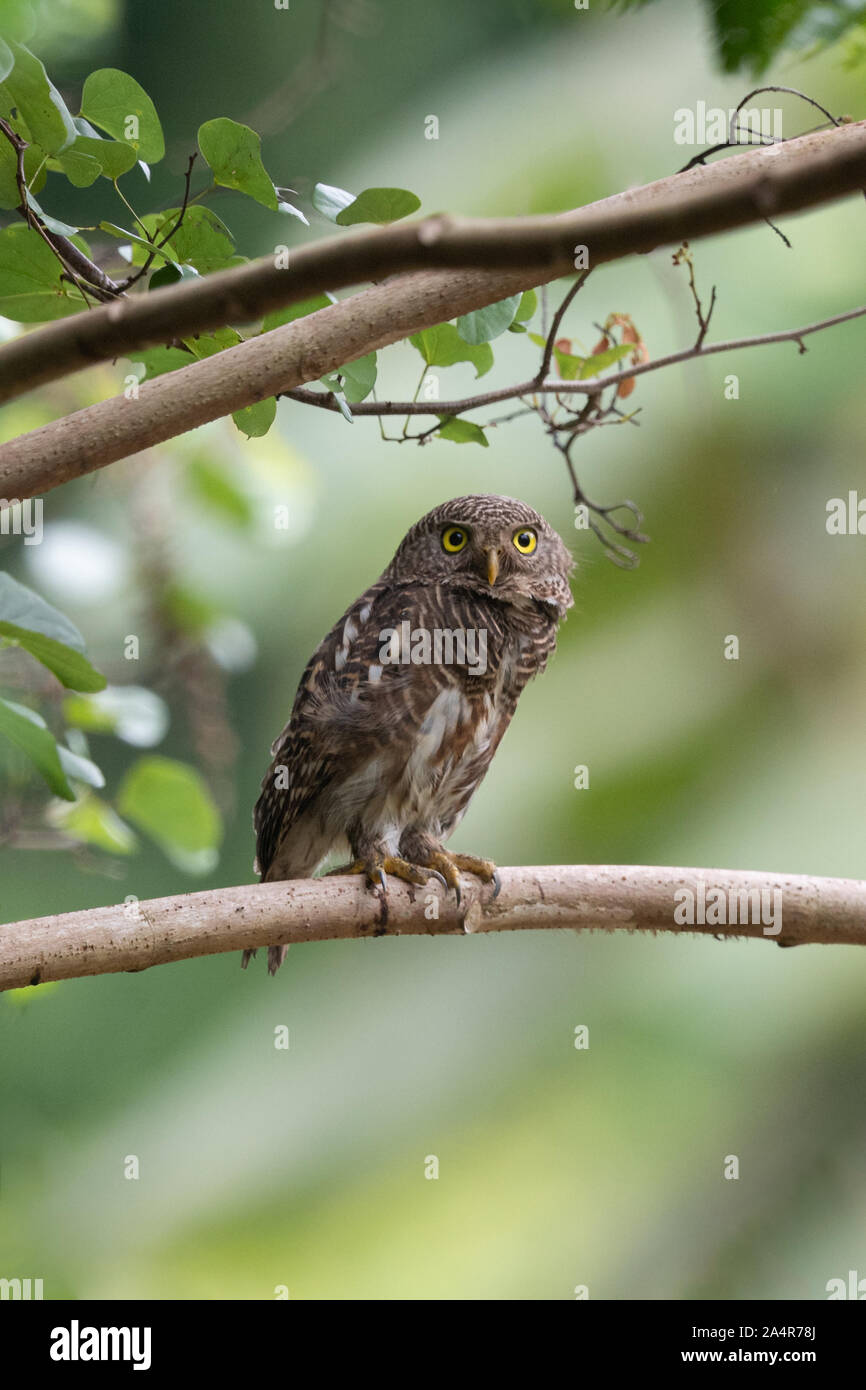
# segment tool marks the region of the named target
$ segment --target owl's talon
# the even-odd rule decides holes
[[[450,852],[440,848],[431,854],[429,862],[441,870],[448,885],[454,890],[457,906],[461,905],[463,895],[460,882],[460,872],[470,873],[485,883],[492,883],[494,888],[491,901],[497,896],[501,888],[501,883],[494,862],[474,856]]]
[[[360,859],[349,865],[340,866],[330,872],[325,876],[356,874],[365,876],[370,887],[376,890],[381,889],[383,893],[387,893],[387,875],[395,877],[413,885],[423,886],[432,878],[436,878],[447,893],[449,884],[444,875],[431,866],[416,864],[397,856],[386,856],[382,858],[374,857],[368,860]]]

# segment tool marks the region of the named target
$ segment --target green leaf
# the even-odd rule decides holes
[[[337,302],[336,297],[326,292],[311,298],[270,312],[264,318],[261,331],[266,332],[299,319]]]
[[[3,135],[0,139],[0,207],[7,209],[17,208],[21,201],[17,178],[17,155],[10,142]],[[44,154],[38,146],[30,145],[24,153],[24,168],[25,178],[34,191],[38,191],[44,182],[45,175],[44,171],[34,183],[34,176],[44,158]]]
[[[77,148],[77,141],[48,163],[50,169],[64,173],[73,186],[82,188],[91,186],[102,174],[102,164],[89,153]]]
[[[579,379],[585,364],[589,359],[576,355],[568,353],[554,345],[553,358],[557,364],[559,375],[562,380],[570,381]],[[546,338],[540,334],[529,333],[530,340],[542,348],[546,346]]]
[[[87,120],[80,116],[73,118],[78,135],[74,143],[64,153],[77,153],[97,159],[104,177],[114,180],[130,170],[136,163],[136,150],[124,141],[118,141],[103,138]]]
[[[493,352],[488,343],[468,344],[449,322],[422,331],[411,336],[409,341],[420,353],[428,366],[446,366],[465,361],[472,362],[476,369],[476,377],[482,377],[493,365]]]
[[[3,0],[0,4],[0,17],[2,17],[2,30],[7,43],[11,38],[23,43],[29,42],[37,27],[37,17],[34,11],[33,0]]]
[[[261,437],[267,434],[275,419],[277,402],[275,397],[271,397],[233,412],[232,418],[238,429],[248,437]]]
[[[342,388],[346,399],[353,403],[362,401],[370,392],[375,384],[377,376],[377,355],[375,351],[339,368],[337,373],[342,380]]]
[[[620,361],[635,351],[635,343],[625,343],[616,345],[585,358],[579,373],[579,380],[591,378],[608,367]]]
[[[521,323],[527,322],[533,317],[537,310],[537,296],[535,290],[529,290],[522,293],[519,305],[514,317],[516,322]]]
[[[84,83],[80,115],[132,149],[137,160],[156,162],[162,159],[165,152],[164,139],[160,122],[152,100],[136,80],[118,69],[106,68],[90,74]],[[133,122],[138,124],[136,132]]]
[[[278,199],[274,185],[264,168],[261,158],[261,141],[259,135],[249,127],[226,118],[216,118],[201,125],[198,132],[198,141],[201,152],[211,169],[217,184],[243,192],[270,209],[278,210]]]
[[[219,463],[203,456],[199,456],[191,461],[186,470],[185,479],[187,486],[197,501],[220,518],[242,528],[249,528],[254,518],[254,509],[249,497],[237,484],[231,471]]]
[[[181,267],[174,264],[167,264],[152,271],[148,281],[148,290],[154,290],[166,286],[175,284],[186,278],[196,277],[197,273],[190,267]]]
[[[133,832],[108,804],[92,794],[87,794],[72,806],[62,808],[52,816],[52,822],[73,839],[111,853],[130,854],[136,849],[138,842]]]
[[[350,206],[356,201],[354,195],[340,188],[322,183],[316,183],[313,189],[311,200],[313,207],[330,221],[336,222],[340,213]]]
[[[354,417],[343,390],[339,374],[335,372],[320,378],[323,384],[334,396],[336,404],[347,423],[354,424]]]
[[[291,216],[301,221],[306,226],[310,226],[309,221],[303,212],[298,208],[292,204],[282,199],[278,203],[278,211]]]
[[[711,8],[717,43],[723,68],[729,72],[746,67],[759,76],[767,67],[784,43],[790,32],[810,7],[811,0],[762,0],[759,5],[752,0],[716,0]]]
[[[204,851],[216,851],[222,836],[221,818],[205,782],[196,769],[184,763],[151,754],[139,759],[126,774],[117,799],[119,813],[148,835],[168,853],[198,854]]]
[[[27,205],[34,211],[44,224],[47,229],[59,235],[66,237],[73,237],[79,232],[79,228],[63,222],[45,213],[30,191],[27,191]]]
[[[587,359],[578,355],[570,354],[555,347],[553,355],[558,367],[559,376],[565,381],[573,381],[581,378]]]
[[[74,801],[75,797],[62,767],[56,741],[37,714],[25,707],[0,699],[0,733],[28,757],[55,794],[69,801]]]
[[[198,205],[187,208],[179,228],[166,243],[163,249],[174,262],[189,264],[203,274],[227,267],[234,261],[235,249],[231,234],[219,217],[208,208]],[[161,240],[180,218],[180,208],[172,208],[165,212],[147,215],[141,220],[155,240]],[[142,265],[147,257],[146,245],[141,238],[133,244],[133,264]]]
[[[0,82],[4,81],[13,68],[15,60],[12,52],[7,43],[0,37]]]
[[[489,447],[489,442],[482,428],[470,421],[453,416],[439,416],[442,423],[441,427],[437,432],[438,437],[457,443],[465,443],[472,442],[477,443],[485,447]]]
[[[158,348],[143,350],[135,354],[134,366],[140,363],[145,369],[145,375],[144,379],[151,380],[165,373],[190,365],[194,359],[192,354],[177,348],[158,347]]]
[[[38,999],[45,999],[60,988],[60,981],[45,981],[37,985],[10,989],[4,991],[4,999],[15,1008],[27,1009]]]
[[[48,154],[56,154],[74,141],[77,133],[71,115],[57,90],[48,78],[43,63],[24,46],[9,39],[8,47],[14,58],[14,65],[0,88],[0,100],[15,107],[28,126],[30,139]]]
[[[361,192],[354,201],[341,209],[334,218],[338,225],[345,226],[366,223],[384,224],[393,222],[414,213],[420,206],[420,199],[414,194],[402,188],[370,188]]]
[[[506,331],[515,319],[521,298],[519,294],[469,313],[458,318],[456,327],[459,334],[467,343],[474,344],[484,343],[494,339]]]
[[[103,220],[98,224],[100,229],[119,239],[129,242],[134,248],[138,248],[141,254],[141,264],[143,264],[149,254],[153,251],[155,259],[171,266],[180,274],[180,268],[169,251],[164,248],[158,249],[142,237],[114,223]]]
[[[183,340],[193,355],[200,360],[210,357],[226,349],[240,344],[243,340],[241,334],[231,327],[224,327],[209,333],[204,333]]]
[[[34,592],[4,573],[0,573],[0,636],[25,649],[55,674],[66,688],[89,692],[101,690],[106,686],[105,678],[91,666],[84,653],[84,641],[77,628],[60,612]]]
[[[90,695],[73,694],[64,698],[62,708],[63,717],[66,725],[91,733],[112,734],[134,747],[150,747],[160,742],[167,730],[169,723],[168,707],[159,695],[144,687],[131,685],[127,686],[109,686],[101,692]]]
[[[98,766],[88,758],[72,751],[62,745],[57,745],[61,765],[68,778],[74,778],[85,783],[90,786],[101,788],[105,786],[105,778]]]
[[[72,314],[86,307],[84,298],[75,287],[61,280],[61,264],[36,231],[23,224],[5,228],[0,234],[0,314],[17,322],[39,322]]]

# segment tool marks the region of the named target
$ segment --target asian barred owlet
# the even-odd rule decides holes
[[[381,577],[350,606],[315,651],[302,677],[289,721],[272,747],[273,758],[254,811],[257,848],[256,868],[265,882],[310,876],[330,851],[350,852],[354,862],[341,872],[359,872],[384,895],[387,873],[418,884],[436,876],[459,895],[461,869],[498,884],[492,862],[443,850],[442,843],[456,827],[487,770],[528,680],[543,669],[555,646],[557,626],[573,602],[568,579],[574,563],[563,541],[537,512],[519,500],[494,494],[459,497],[432,510],[411,527]],[[288,948],[269,947],[269,972],[276,972]]]

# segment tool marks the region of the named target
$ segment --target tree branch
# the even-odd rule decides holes
[[[460,908],[435,882],[420,890],[393,880],[389,881],[387,920],[383,922],[381,900],[351,876],[232,887],[147,901],[125,903],[0,926],[0,990],[63,979],[142,969],[174,961],[274,944],[405,934],[465,934],[516,929],[624,930],[685,932],[722,937],[764,937],[783,946],[817,943],[866,945],[866,881],[708,869],[598,866],[544,866],[501,869],[502,891],[491,902],[489,889],[469,879]],[[701,922],[701,901],[709,917],[713,891],[725,897],[725,921],[733,921],[733,907],[749,921],[725,926],[722,918]],[[679,925],[674,915],[683,893],[695,895],[695,925]],[[426,916],[434,899],[439,907],[438,921]],[[746,914],[744,893],[752,894],[750,911]],[[763,922],[755,907],[765,904]]]
[[[534,394],[567,395],[571,394],[596,395],[609,385],[616,385],[627,379],[706,356],[776,343],[796,342],[804,352],[801,340],[807,336],[844,322],[866,316],[866,304],[806,326],[708,344],[703,343],[632,367],[620,368],[613,376],[574,382],[554,378],[540,381],[535,377],[510,386],[452,401],[365,401],[351,405],[352,416],[435,415],[458,415],[493,404]],[[302,388],[295,388],[280,394],[302,404],[341,414],[340,407],[332,392]]]
[[[289,271],[265,260],[99,308],[47,326],[0,348],[0,399],[95,361],[230,322],[245,322],[267,310],[331,289],[418,266],[495,265],[500,269],[444,275],[432,270],[387,281],[305,318],[144,384],[134,400],[118,396],[26,434],[0,448],[0,493],[24,499],[258,401],[316,379],[354,359],[412,333],[573,271],[575,246],[587,245],[591,265],[758,221],[767,215],[809,207],[866,185],[866,121],[744,153],[556,217],[463,221],[438,217],[315,244],[293,253]]]

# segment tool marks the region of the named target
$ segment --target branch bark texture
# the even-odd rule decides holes
[[[0,349],[0,400],[89,364],[228,323],[240,323],[320,291],[395,276],[322,311],[143,385],[136,400],[118,396],[15,439],[0,448],[0,494],[22,500],[262,399],[314,380],[348,362],[414,332],[573,272],[576,246],[587,246],[590,266],[720,232],[822,203],[866,187],[866,121],[756,149],[658,181],[563,215],[499,220],[458,220],[440,217],[316,243],[294,252],[288,269],[278,270],[272,258],[96,309],[30,333]]]
[[[434,882],[421,890],[390,880],[386,914],[379,899],[354,876],[238,886],[140,902],[123,903],[0,926],[0,990],[71,978],[142,969],[174,961],[274,944],[409,934],[468,934],[521,929],[618,930],[688,933],[726,937],[763,937],[786,947],[810,943],[866,945],[866,881],[708,869],[609,866],[545,866],[501,869],[502,892],[491,901],[489,888],[468,880],[461,907]],[[693,903],[692,924],[683,924],[674,914],[684,899]],[[708,907],[713,894],[727,905],[723,919],[714,918]],[[755,905],[771,908],[776,921],[763,920]],[[428,916],[435,899],[439,918]]]

